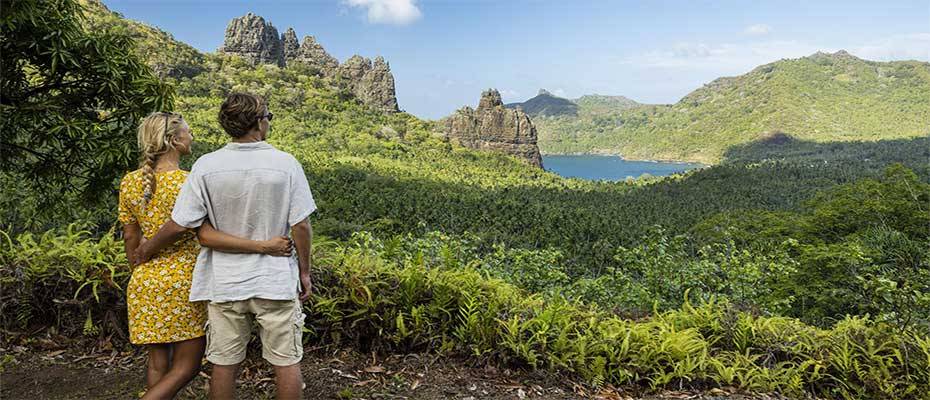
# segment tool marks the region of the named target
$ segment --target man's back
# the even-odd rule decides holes
[[[256,240],[264,240],[287,234],[290,227],[306,218],[316,208],[301,166],[292,156],[262,141],[250,143],[231,143],[221,149],[203,156],[195,163],[178,199],[172,218],[178,224],[189,227],[199,226],[205,215],[217,230],[241,237]],[[190,300],[230,301],[257,298],[277,300],[294,299],[298,290],[297,265],[294,258],[276,257],[260,254],[233,254],[202,247],[195,268]]]

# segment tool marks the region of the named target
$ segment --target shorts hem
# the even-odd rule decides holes
[[[209,355],[205,357],[209,362],[215,365],[227,366],[240,364],[245,360],[246,356],[244,355],[236,357],[224,357],[213,355]]]
[[[294,365],[300,363],[302,360],[302,355],[298,357],[290,358],[286,358],[270,356],[263,355],[263,359],[264,359],[271,364],[275,366],[284,367]]]

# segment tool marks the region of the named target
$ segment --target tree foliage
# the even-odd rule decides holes
[[[0,51],[3,55],[0,79],[0,159],[4,182],[16,182],[18,187],[40,193],[45,205],[56,204],[53,199],[61,200],[66,193],[82,193],[92,200],[110,196],[113,179],[135,164],[135,131],[140,118],[154,110],[167,110],[173,107],[172,87],[159,81],[152,72],[133,52],[133,42],[128,37],[102,29],[87,32],[81,25],[81,7],[72,0],[24,1],[4,2],[0,12]],[[4,190],[14,190],[5,183]]]

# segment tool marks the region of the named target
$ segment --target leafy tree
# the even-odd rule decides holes
[[[3,182],[19,182],[16,189],[4,184],[5,190],[35,190],[45,206],[61,200],[69,194],[83,194],[86,199],[98,199],[111,195],[114,179],[134,164],[135,130],[141,117],[153,111],[172,109],[174,89],[158,80],[152,72],[133,52],[133,42],[128,37],[105,30],[89,32],[81,27],[81,7],[72,0],[24,0],[4,3],[0,11],[0,51],[3,55],[0,77],[0,159]],[[2,197],[17,196],[8,192]]]

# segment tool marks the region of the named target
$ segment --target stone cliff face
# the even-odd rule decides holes
[[[326,51],[316,40],[314,36],[305,36],[295,57],[289,59],[286,61],[296,61],[305,63],[317,68],[319,72],[325,76],[331,76],[335,73],[335,69],[339,66],[338,60],[330,55]]]
[[[249,13],[242,17],[234,18],[228,25],[226,30],[224,44],[219,51],[223,53],[236,54],[253,64],[272,64],[284,66],[283,43],[276,28],[259,16]]]
[[[529,116],[520,109],[508,109],[504,107],[499,92],[493,89],[483,92],[477,108],[464,107],[451,116],[446,118],[442,123],[445,137],[470,148],[491,150],[510,154],[526,160],[531,164],[542,168],[542,160],[537,144],[537,132]]]
[[[382,57],[376,57],[373,64],[371,60],[355,54],[336,70],[336,74],[344,79],[350,89],[363,103],[371,105],[385,112],[398,112],[394,80],[389,66]]]
[[[260,16],[250,13],[245,16],[233,19],[227,27],[224,44],[218,51],[222,53],[238,55],[254,65],[263,64],[271,64],[283,67],[292,62],[298,62],[308,64],[315,68],[321,76],[335,78],[365,104],[375,109],[385,112],[398,112],[394,79],[388,63],[380,56],[375,59],[374,63],[369,59],[356,55],[352,57],[342,65],[319,44],[313,36],[305,36],[302,43],[298,42],[296,32],[290,27],[281,36],[275,27]]]
[[[283,49],[283,56],[285,60],[289,60],[297,58],[299,56],[300,44],[298,41],[296,33],[292,28],[288,28],[282,37]]]

